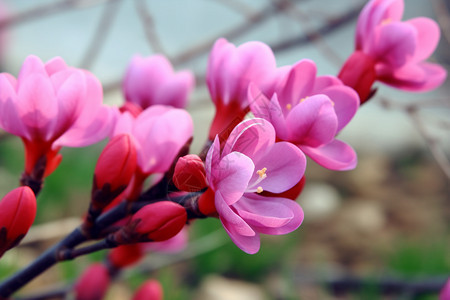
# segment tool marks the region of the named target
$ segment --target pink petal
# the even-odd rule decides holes
[[[7,73],[1,73],[0,76],[0,127],[6,131],[12,134],[23,137],[30,138],[24,127],[21,119],[18,114],[16,104],[17,106],[17,97],[15,88],[17,84],[16,79],[11,75]]]
[[[286,126],[286,122],[276,94],[274,94],[270,100],[261,92],[257,86],[251,83],[249,87],[248,96],[252,113],[258,118],[262,118],[268,121],[272,124],[275,129],[277,137],[281,139],[287,139],[288,135],[288,131]]]
[[[215,204],[220,217],[226,228],[231,231],[240,235],[249,236],[253,236],[256,234],[254,230],[227,204],[225,200],[220,191],[215,193]]]
[[[25,60],[22,66],[17,79],[19,85],[23,82],[25,78],[31,75],[41,75],[45,77],[49,76],[48,75],[46,71],[43,63],[37,56],[31,55],[25,59]]]
[[[308,98],[294,107],[293,107],[286,120],[287,125],[290,131],[289,141],[298,144],[307,145],[313,147],[317,147],[333,140],[337,130],[338,123],[335,111],[332,103],[328,97],[324,95],[316,95]]]
[[[244,194],[243,201],[239,201],[239,206],[236,205],[238,213],[242,216],[242,218],[258,232],[265,234],[276,235],[287,234],[297,229],[302,223],[304,218],[304,214],[302,209],[298,203],[290,199],[274,197],[265,197],[253,194]],[[241,206],[241,202],[246,203]]]
[[[30,74],[23,79],[18,88],[17,109],[19,115],[23,123],[29,129],[26,131],[32,132],[32,136],[44,139],[50,139],[51,129],[56,119],[58,112],[58,108],[56,96],[49,78],[38,74]]]
[[[249,181],[253,174],[254,168],[254,164],[250,158],[238,152],[233,152],[223,157],[218,165],[212,167],[212,179],[211,181],[216,191],[220,191],[225,201],[228,205],[231,205],[240,199],[242,195],[245,191],[248,185]]]
[[[155,102],[152,104],[159,104],[170,105],[174,107],[180,108],[184,108],[186,107],[189,94],[193,89],[195,84],[195,80],[193,74],[188,71],[183,71],[173,75],[172,78],[163,85],[155,93]]]
[[[349,170],[355,168],[357,161],[357,157],[355,152],[350,146],[343,142],[338,140],[335,140],[330,143],[316,148],[305,146],[300,145],[300,149],[308,156],[320,165],[326,168],[333,170]]]
[[[275,142],[275,131],[272,125],[264,119],[256,118],[243,121],[236,126],[231,133],[223,149],[222,156],[231,153],[233,150],[244,154],[253,159],[256,159],[261,153],[265,152],[266,148]]]
[[[284,107],[289,104],[293,106],[297,104],[299,100],[307,96],[309,96],[314,87],[314,82],[316,77],[317,69],[315,64],[312,60],[304,59],[294,64],[284,80],[280,82],[278,87],[276,87],[275,92],[277,93],[279,102],[281,107]]]
[[[356,33],[356,50],[362,50],[365,44],[372,34],[374,29],[384,21],[388,22],[393,21],[400,21],[402,17],[404,8],[404,4],[403,0],[372,0],[366,4],[361,13],[358,19]]]
[[[311,95],[320,94],[321,94],[323,90],[329,87],[334,86],[341,86],[343,85],[341,81],[337,77],[329,75],[323,75],[325,76],[320,76],[316,77],[316,79],[314,83],[314,87],[312,93],[311,91]]]
[[[417,44],[417,32],[413,25],[402,22],[395,22],[377,27],[365,51],[369,54],[373,56],[375,60],[389,65],[394,68],[402,66],[412,58],[416,50]]]
[[[212,177],[213,172],[212,168],[214,165],[214,167],[218,165],[220,161],[220,142],[218,136],[216,136],[213,143],[210,148],[207,154],[205,161],[205,166],[207,179],[210,186],[215,184],[214,183]]]
[[[48,75],[50,76],[56,73],[64,70],[69,69],[65,62],[64,61],[61,57],[56,57],[52,59],[45,63],[45,69]]]
[[[408,91],[419,92],[426,92],[437,88],[444,82],[447,76],[447,72],[441,65],[423,62],[422,63],[412,64],[408,64],[400,69],[396,69],[393,73],[388,72],[391,70],[379,70],[380,75],[378,77],[379,80],[391,86]]]
[[[413,26],[417,31],[417,46],[412,61],[417,62],[424,60],[431,56],[438,44],[440,37],[440,30],[438,24],[434,21],[428,18],[422,17],[409,20],[405,22]]]
[[[250,181],[251,188],[255,189],[259,186],[263,188],[263,190],[275,193],[281,193],[291,188],[300,181],[304,174],[306,166],[306,159],[303,153],[293,144],[286,142],[279,142],[268,148],[267,151],[262,158],[255,162],[255,170],[252,178]],[[256,171],[261,170],[266,167],[266,178],[262,179]]]
[[[337,117],[338,122],[337,131],[338,132],[344,127],[348,124],[355,114],[359,107],[359,97],[357,93],[353,89],[346,86],[333,86],[326,89],[324,89],[322,93],[326,95],[330,98],[334,105],[334,109]]]

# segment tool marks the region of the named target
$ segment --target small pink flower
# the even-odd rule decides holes
[[[156,104],[168,105],[179,108],[186,108],[188,96],[195,84],[195,80],[193,74],[189,71],[182,71],[175,73],[171,64],[166,57],[159,55],[155,55],[147,57],[136,55],[132,59],[129,65],[122,83],[123,92],[127,101],[137,104],[143,109]]]
[[[226,40],[222,38],[217,40],[212,49],[209,57],[206,77],[208,88],[213,102],[216,108],[216,113],[209,132],[209,139],[213,140],[216,134],[220,134],[225,130],[230,129],[228,132],[243,119],[248,110],[247,90],[250,82],[256,84],[261,90],[265,91],[270,88],[270,80],[276,72],[276,62],[271,49],[266,44],[254,41],[245,43],[237,47]],[[226,139],[226,133],[221,139]]]
[[[386,84],[403,90],[421,92],[432,90],[440,86],[446,77],[446,70],[437,64],[423,62],[434,52],[440,37],[440,31],[438,25],[432,20],[424,17],[420,17],[405,21],[401,21],[404,7],[404,0],[372,0],[365,6],[360,15],[357,24],[355,53],[360,53],[357,60],[352,55],[343,67],[339,75],[345,84],[354,85],[357,78],[353,78],[351,73],[355,73],[355,69],[364,68],[372,63],[376,74],[376,79]],[[362,103],[367,100],[367,87],[362,87],[358,84],[362,92],[359,91]],[[372,84],[366,81],[366,85]]]
[[[296,145],[306,154],[319,164],[327,168],[335,170],[347,170],[356,167],[357,158],[354,151],[348,144],[334,138],[349,122],[357,111],[359,104],[358,96],[353,89],[343,85],[338,79],[332,76],[316,76],[317,71],[314,62],[307,60],[301,60],[279,77],[273,93],[267,96],[254,85],[250,85],[248,93],[251,109],[255,116],[266,119],[274,126],[278,140],[288,141]]]
[[[0,125],[5,131],[21,137],[26,147],[26,160],[25,173],[30,174],[39,159],[46,156],[47,163],[44,176],[49,175],[59,163],[58,151],[62,146],[75,147],[82,147],[95,143],[107,136],[111,127],[112,114],[108,108],[102,105],[102,88],[100,82],[88,71],[68,67],[62,59],[58,57],[51,60],[44,64],[37,56],[28,56],[24,63],[17,80],[12,75],[5,73],[0,74]]]
[[[439,296],[439,300],[450,300],[450,277],[446,282],[446,283],[440,292]]]
[[[299,227],[303,219],[303,213],[301,208],[296,202],[289,199],[277,197],[265,197],[259,194],[265,191],[276,193],[281,193],[291,188],[299,182],[303,176],[306,165],[306,159],[302,152],[295,146],[286,142],[275,143],[275,131],[270,123],[262,119],[252,119],[241,122],[231,133],[221,153],[219,139],[216,137],[207,155],[206,162],[206,173],[210,188],[213,192],[215,208],[225,229],[235,244],[244,251],[251,254],[256,253],[260,246],[259,233],[278,235],[288,233]],[[207,195],[212,193],[207,191]]]

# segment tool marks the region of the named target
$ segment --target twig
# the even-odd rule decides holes
[[[165,51],[160,39],[156,31],[155,27],[155,23],[153,18],[144,0],[135,0],[135,5],[137,13],[140,18],[142,22],[143,28],[146,34],[146,37],[148,41],[150,46],[154,52],[163,54],[167,56],[167,52]]]
[[[252,9],[244,3],[237,0],[216,0],[216,2],[218,2],[225,6],[229,7],[231,9],[236,12],[240,14],[243,14],[246,18],[250,18],[254,13],[253,9]]]
[[[432,7],[438,21],[442,29],[442,32],[444,37],[447,41],[447,43],[450,43],[450,16],[448,8],[444,0],[433,0],[435,1],[431,1]]]
[[[111,25],[115,18],[119,10],[119,5],[121,0],[108,0],[105,5],[104,10],[99,23],[92,39],[87,50],[84,55],[81,61],[80,66],[81,68],[88,69],[90,68],[97,57],[106,39],[106,38],[112,27]]]

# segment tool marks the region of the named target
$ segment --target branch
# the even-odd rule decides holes
[[[160,39],[157,33],[155,28],[155,24],[154,20],[145,3],[145,0],[135,0],[135,5],[137,13],[140,18],[149,44],[151,48],[154,52],[163,54],[167,56],[166,52],[163,47]]]

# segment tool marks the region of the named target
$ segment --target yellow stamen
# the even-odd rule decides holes
[[[259,170],[256,172],[259,176],[262,180],[263,179],[267,177],[266,172],[267,170],[268,169],[264,167],[263,169]]]
[[[262,193],[264,191],[262,187],[260,186],[258,187],[257,188],[256,192],[258,193]]]
[[[307,96],[305,97],[300,99],[300,103],[304,102],[309,96]]]
[[[289,111],[292,107],[292,106],[290,103],[286,105],[286,107]]]

